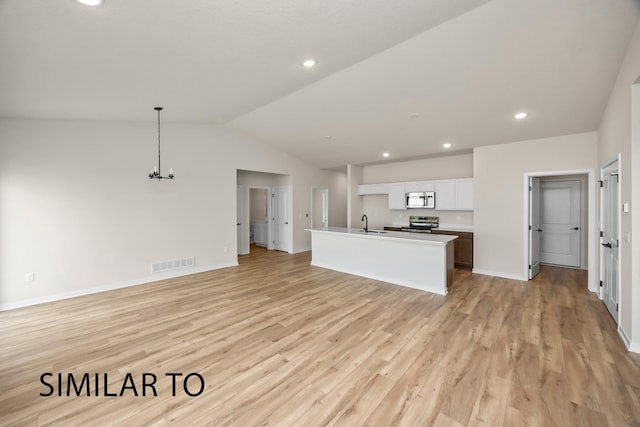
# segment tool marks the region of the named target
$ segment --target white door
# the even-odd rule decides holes
[[[576,267],[580,267],[581,253],[581,182],[577,180],[568,180],[564,181],[542,181],[540,187],[541,226],[540,247],[540,263]]]
[[[324,189],[322,193],[322,222],[325,227],[329,225],[328,222],[328,214],[329,206],[328,189]]]
[[[289,209],[289,187],[274,187],[272,190],[272,220],[274,229],[273,236],[273,245],[274,249],[282,251],[289,252],[289,242],[290,224],[288,207]]]
[[[618,319],[619,259],[619,220],[618,192],[619,186],[618,161],[604,168],[601,172],[602,177],[601,198],[601,222],[602,226],[601,239],[601,254],[602,296],[603,301],[617,324]]]
[[[530,177],[529,180],[529,260],[529,279],[531,279],[539,273],[540,263],[540,237],[542,231],[540,221],[540,178]]]
[[[242,241],[242,221],[243,207],[242,186],[237,186],[237,255],[243,254]]]
[[[313,188],[312,191],[311,223],[313,228],[322,228],[328,226],[328,189],[318,188]]]

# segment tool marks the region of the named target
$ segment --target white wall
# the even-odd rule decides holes
[[[150,263],[193,256],[197,262],[194,268],[172,273],[181,274],[236,264],[236,170],[241,169],[289,175],[293,189],[292,218],[292,246],[294,252],[310,249],[310,234],[304,230],[309,224],[304,215],[309,211],[311,186],[333,188],[344,179],[333,172],[319,170],[268,145],[250,140],[224,128],[208,125],[162,123],[163,173],[171,166],[177,176],[174,181],[151,181],[146,176],[156,161],[157,135],[154,123],[21,120],[1,119],[0,124],[0,308],[7,308],[152,280],[166,276],[150,274]],[[346,199],[335,198],[332,202],[346,216]],[[35,273],[35,282],[25,282],[25,273]]]
[[[347,227],[359,227],[362,214],[362,202],[361,197],[357,195],[357,186],[363,183],[362,175],[363,171],[363,167],[349,164],[347,167],[347,197],[348,201],[347,212]]]
[[[364,184],[368,184],[386,182],[399,182],[444,179],[463,178],[473,177],[473,153],[455,155],[400,162],[372,165],[363,167],[362,178]]]
[[[473,154],[466,154],[374,165],[362,167],[362,183],[367,184],[460,178],[466,178],[473,177]],[[447,211],[420,209],[404,210],[388,210],[388,195],[368,195],[360,196],[361,212],[355,212],[356,216],[366,213],[368,217],[370,228],[380,228],[385,225],[402,224],[408,224],[410,215],[419,215],[438,216],[441,224],[473,226],[473,212],[465,211]],[[359,226],[360,222],[354,221],[355,226]]]
[[[329,206],[328,213],[328,226],[339,227],[347,227],[347,191],[347,176],[346,172],[334,172],[324,171],[327,175],[325,181],[326,185],[321,187],[317,186],[316,188],[328,188],[328,202]]]
[[[634,351],[640,352],[640,248],[638,244],[640,240],[640,165],[640,122],[640,94],[633,99],[634,110],[632,113],[632,87],[634,83],[640,84],[640,23],[636,28],[602,118],[598,133],[599,137],[598,165],[602,166],[615,155],[621,154],[620,176],[621,188],[621,203],[630,203],[631,213],[622,213],[620,226],[622,239],[620,248],[621,270],[620,317],[620,328],[624,336]],[[632,233],[631,242],[626,242],[624,238],[625,233]],[[632,245],[635,240],[635,249]]]
[[[250,222],[261,221],[267,219],[267,202],[268,190],[260,188],[251,188],[249,192],[249,200]]]
[[[523,231],[526,225],[524,221],[524,209],[525,192],[523,184],[525,174],[565,171],[595,169],[597,164],[597,132],[586,133],[474,148],[473,160],[474,180],[474,271],[524,280],[524,242]]]

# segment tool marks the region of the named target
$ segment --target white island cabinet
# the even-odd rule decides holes
[[[458,236],[431,234],[371,231],[366,233],[359,229],[330,227],[328,228],[307,229],[312,235],[312,258],[311,265],[440,294],[446,295],[448,287],[453,282],[454,256],[454,247],[453,242]]]

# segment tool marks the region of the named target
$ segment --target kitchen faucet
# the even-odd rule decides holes
[[[365,222],[364,231],[366,233],[368,233],[368,218],[366,214],[364,214],[360,220]]]

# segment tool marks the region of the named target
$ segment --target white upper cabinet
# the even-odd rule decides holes
[[[435,181],[422,181],[420,182],[408,182],[405,184],[406,192],[416,192],[435,191]]]
[[[393,183],[388,185],[388,206],[390,210],[406,210],[406,201],[405,197],[406,187],[405,183]]]
[[[460,179],[456,180],[456,210],[473,210],[473,201],[474,197],[473,188],[473,179],[469,178],[470,179]]]
[[[456,180],[440,180],[435,182],[435,210],[456,210]]]
[[[473,211],[473,178],[465,178],[463,179],[456,179],[394,183],[366,184],[358,185],[358,195],[383,195],[388,194],[388,208],[391,210],[406,210],[406,200],[405,193],[410,192],[414,192],[435,191],[436,202],[435,205],[435,210],[462,210]]]
[[[358,195],[373,195],[388,194],[388,184],[368,184],[358,185],[358,190],[357,188]]]

